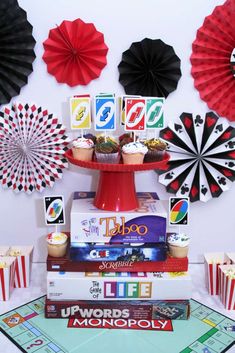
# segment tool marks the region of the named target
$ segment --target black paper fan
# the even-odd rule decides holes
[[[132,43],[129,49],[122,53],[122,60],[118,66],[120,75],[119,77],[119,81],[124,87],[126,94],[148,96],[152,96],[167,97],[170,93],[176,89],[179,80],[181,76],[180,64],[181,62],[179,58],[176,54],[172,46],[165,44],[162,40],[158,39],[154,40],[146,38],[141,41]]]
[[[11,98],[19,94],[21,89],[28,81],[28,77],[33,70],[32,64],[35,58],[34,47],[36,42],[32,35],[32,25],[27,20],[27,14],[23,9],[19,7],[17,2],[13,0],[1,0],[0,9],[0,104],[4,104],[9,102]]]
[[[191,202],[199,200],[205,202],[212,198],[219,197],[222,193],[230,188],[235,178],[235,129],[230,125],[226,119],[220,118],[212,112],[207,112],[204,118],[197,114],[194,118],[191,113],[182,113],[179,119],[169,123],[168,127],[160,131],[160,136],[167,144],[167,148],[171,156],[167,170],[159,171],[159,182],[166,186],[167,191],[176,194],[177,197],[190,197]]]

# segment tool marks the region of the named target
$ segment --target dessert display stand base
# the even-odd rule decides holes
[[[167,163],[170,157],[169,154],[165,153],[164,158],[160,161],[148,163],[127,165],[122,163],[116,164],[106,164],[93,161],[88,162],[74,159],[72,154],[72,150],[68,150],[65,155],[70,163],[85,168],[99,170],[100,172],[98,187],[94,201],[94,205],[99,209],[118,212],[123,211],[130,211],[138,208],[138,202],[135,185],[135,171],[141,171],[154,170],[158,169],[163,170],[167,169]]]

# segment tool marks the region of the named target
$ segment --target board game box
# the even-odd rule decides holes
[[[161,242],[165,243],[166,239],[166,227],[167,211],[164,207],[162,201],[158,200],[157,194],[149,192],[137,193],[139,204],[139,208],[133,211],[117,212],[104,211],[96,208],[93,204],[95,193],[87,192],[75,192],[74,194],[71,212],[71,243],[81,242],[90,243],[157,243]]]
[[[140,320],[165,319],[176,320],[185,320],[189,318],[190,310],[189,300],[173,301],[134,301],[130,300],[126,301],[98,301],[94,302],[90,301],[53,301],[46,299],[45,308],[45,317],[50,318],[70,318],[74,317],[81,318],[110,318],[119,319],[117,318]]]
[[[61,258],[57,258],[49,256],[47,258],[47,271],[54,271],[77,272],[96,272],[100,271],[107,272],[141,272],[139,271],[148,272],[186,272],[188,269],[188,258],[173,258],[168,255],[165,261],[145,261],[141,262],[135,261],[97,261],[93,262],[85,261],[72,261],[70,258],[69,248],[68,252],[65,257]]]
[[[191,278],[188,272],[175,273],[147,272],[130,273],[128,272],[123,273],[87,272],[47,272],[47,298],[51,300],[131,300],[179,300],[190,299],[192,294],[192,289]]]
[[[192,299],[190,301],[191,314],[189,320],[150,320],[150,323],[145,320],[130,320],[125,323],[123,319],[116,319],[113,325],[105,319],[83,319],[75,318],[55,319],[51,320],[44,317],[45,296],[36,299],[10,311],[0,316],[0,331],[15,345],[24,353],[74,353],[89,352],[102,353],[109,350],[113,353],[120,353],[124,349],[129,352],[168,353],[224,353],[234,345],[235,341],[235,321],[230,319],[224,315]],[[149,329],[150,324],[155,326],[154,331]],[[88,329],[81,327],[93,327]],[[126,328],[125,332],[120,328]]]
[[[133,261],[131,262],[140,261],[165,261],[167,254],[167,246],[163,243],[155,243],[133,244],[104,244],[96,243],[98,244],[82,243],[72,243],[70,250],[70,259],[73,261],[90,261],[94,262],[103,260],[106,261]]]

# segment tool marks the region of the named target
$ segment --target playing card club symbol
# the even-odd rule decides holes
[[[225,147],[230,149],[234,149],[235,145],[235,141],[229,141],[225,146]]]
[[[184,196],[184,194],[189,192],[189,186],[188,188],[187,184],[184,184],[181,188],[181,194],[183,194]]]
[[[220,118],[212,112],[208,112],[203,119],[199,114],[194,119],[191,113],[182,113],[180,117],[174,121],[174,124],[170,123],[168,127],[160,131],[160,138],[169,144],[168,150],[171,156],[169,161],[167,170],[158,170],[159,178],[159,182],[165,185],[167,191],[173,193],[178,197],[184,195],[189,195],[191,202],[200,201],[205,202],[215,197],[219,197],[224,190],[228,188],[235,179],[235,140],[235,129],[227,124],[225,124],[224,118]],[[200,129],[195,129],[195,126],[200,126]]]
[[[203,122],[203,120],[202,120],[200,115],[197,115],[194,121],[197,127],[199,127]]]

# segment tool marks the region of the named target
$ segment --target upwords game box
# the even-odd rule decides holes
[[[162,202],[158,198],[157,193],[147,192],[143,192],[137,193],[139,204],[139,208],[135,210],[126,212],[118,212],[104,211],[96,208],[93,204],[95,192],[75,192],[72,205],[71,214],[71,243],[81,242],[96,243],[146,243],[154,243],[165,242],[166,238],[166,227],[167,211],[164,207]]]

